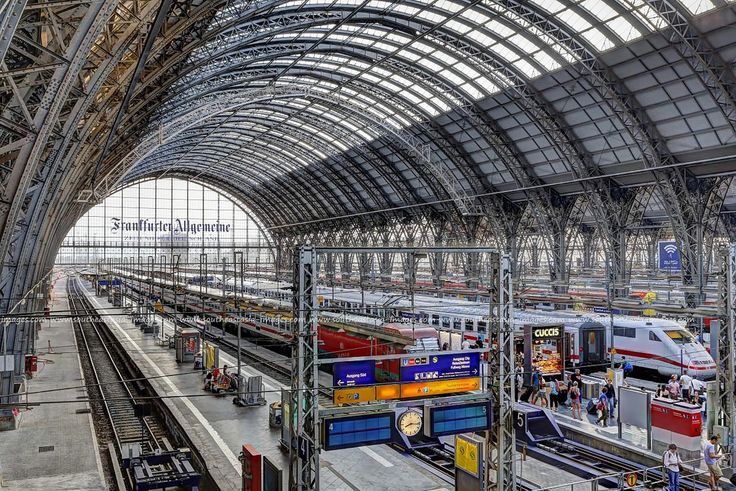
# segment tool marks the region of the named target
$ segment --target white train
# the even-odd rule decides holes
[[[454,298],[439,298],[427,295],[415,295],[413,302],[408,296],[381,292],[362,292],[353,289],[318,287],[320,307],[361,315],[372,316],[392,321],[412,321],[436,327],[440,332],[440,343],[447,342],[454,345],[458,339],[485,340],[487,336],[489,312],[487,304]],[[698,379],[709,379],[715,376],[716,366],[711,356],[686,328],[674,321],[659,318],[637,317],[614,315],[613,320],[613,335],[614,361],[620,362],[624,357],[635,366],[653,370],[665,376],[685,370]],[[563,311],[542,311],[526,310],[515,312],[515,330],[520,331],[525,324],[540,325],[555,323],[565,325],[566,361],[583,366],[604,364],[608,359],[611,343],[610,316]],[[243,290],[237,293],[237,297],[275,311],[291,308],[291,292],[289,283],[264,280],[257,281],[245,279]],[[280,317],[269,313],[259,312],[248,315],[256,317],[282,324]],[[222,302],[205,300],[205,311],[222,312]],[[213,296],[222,296],[222,290],[205,288]],[[194,306],[201,306],[201,300],[193,298],[187,300]],[[190,286],[192,293],[196,294],[200,287]],[[230,287],[226,297],[235,296]]]
[[[685,327],[675,321],[657,318],[614,315],[613,320],[613,343],[611,343],[610,316],[563,311],[542,311],[526,310],[514,312],[515,330],[520,332],[525,324],[540,325],[559,323],[563,325],[565,330],[566,361],[583,366],[604,364],[608,361],[611,344],[615,350],[614,361],[619,363],[624,357],[636,367],[654,370],[665,377],[686,370],[694,377],[702,380],[715,377],[716,366],[710,354]],[[473,341],[487,337],[488,305],[470,301],[415,295],[413,310],[409,298],[381,293],[361,293],[354,290],[337,289],[322,301],[324,306],[338,307],[368,314],[400,316],[407,320],[414,317],[420,322],[435,326],[441,331],[440,343],[449,342],[453,347],[461,336]]]

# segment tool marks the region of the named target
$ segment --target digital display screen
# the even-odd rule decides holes
[[[431,436],[439,436],[487,430],[491,427],[490,406],[489,402],[464,404],[442,407],[433,407],[429,408],[430,414],[430,424]]]
[[[324,450],[331,450],[357,447],[370,444],[381,444],[391,442],[392,430],[395,424],[395,413],[392,411],[373,414],[338,418],[326,418],[323,423],[324,439]]]
[[[426,355],[414,357],[406,357],[401,359],[400,372],[401,381],[408,382],[413,382],[443,379],[475,377],[479,376],[480,370],[480,352],[468,352],[461,354],[431,355]]]

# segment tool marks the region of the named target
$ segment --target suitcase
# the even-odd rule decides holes
[[[596,415],[597,413],[597,401],[592,399],[588,401],[586,408],[587,413],[592,415]]]

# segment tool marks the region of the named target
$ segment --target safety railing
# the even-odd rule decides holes
[[[627,489],[642,490],[667,488],[668,482],[667,473],[663,465],[622,472],[615,472],[601,475],[591,479],[575,481],[568,483],[539,488],[535,491],[580,491],[585,490],[596,491],[610,488],[601,484],[602,480],[608,483],[612,481],[619,483],[617,489]],[[708,480],[709,471],[700,467],[701,458],[683,461],[681,468],[679,490],[686,491],[701,489]],[[728,454],[723,454],[722,462],[729,461]]]

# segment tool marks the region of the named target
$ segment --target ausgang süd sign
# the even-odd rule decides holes
[[[111,233],[119,233],[121,230],[125,232],[168,232],[175,235],[184,234],[195,235],[203,233],[218,233],[222,232],[229,233],[231,230],[231,224],[223,224],[218,221],[210,222],[196,222],[185,219],[174,219],[170,221],[145,219],[140,219],[136,221],[124,221],[117,217],[111,217]]]

